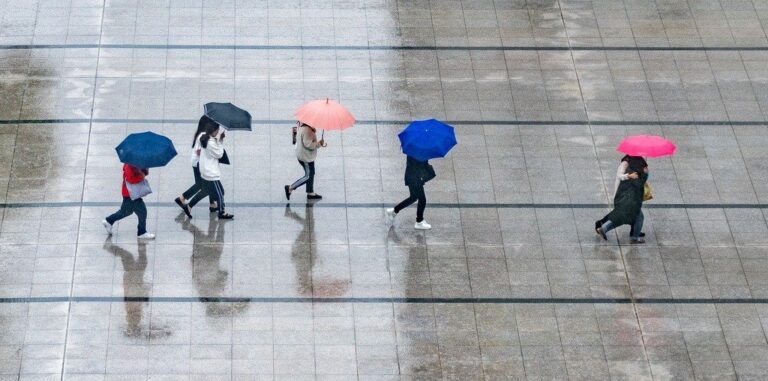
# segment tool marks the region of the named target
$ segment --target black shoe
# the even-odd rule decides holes
[[[607,237],[605,233],[602,228],[603,227],[597,227],[595,230],[597,235],[601,237],[602,239],[607,241]],[[596,224],[600,222],[598,221],[597,221]]]
[[[307,199],[311,200],[315,200],[322,199],[322,196],[318,194],[313,194],[315,195],[307,195]]]
[[[290,194],[291,196],[290,187],[289,185],[285,185],[284,187],[285,195],[287,200],[290,200]]]
[[[234,217],[234,215],[227,213],[223,213],[225,214],[218,214],[218,218],[221,219],[233,219]]]
[[[192,216],[190,208],[188,204],[184,204],[178,196],[174,201],[184,212],[187,216],[188,218],[192,218]]]
[[[646,234],[642,232],[639,234],[639,238],[640,237],[642,238],[646,236]]]

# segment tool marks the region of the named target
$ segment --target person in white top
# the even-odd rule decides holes
[[[327,146],[323,139],[317,140],[315,128],[303,123],[299,123],[298,131],[299,137],[296,143],[296,155],[300,165],[304,171],[304,175],[292,184],[284,186],[285,196],[289,201],[292,192],[299,187],[306,184],[307,199],[311,200],[316,199],[320,199],[323,197],[313,191],[315,169],[314,162],[317,156],[317,149]]]
[[[207,189],[200,175],[199,164],[199,159],[201,151],[199,140],[200,135],[205,133],[206,127],[210,124],[217,124],[206,116],[202,116],[199,121],[197,130],[194,135],[192,146],[190,153],[190,162],[193,168],[193,172],[195,183],[173,201],[181,208],[188,218],[192,218],[191,209],[201,200],[207,195],[209,199],[209,212],[217,211],[217,207],[213,200],[213,196],[209,194]]]
[[[235,216],[225,212],[224,194],[224,190],[220,180],[221,174],[219,159],[223,158],[224,150],[223,140],[225,135],[218,124],[209,124],[206,128],[205,133],[201,134],[198,140],[201,150],[199,160],[199,168],[201,177],[206,184],[209,194],[212,195],[216,202],[218,210],[218,219],[231,219]]]

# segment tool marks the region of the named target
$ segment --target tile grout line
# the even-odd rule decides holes
[[[101,48],[97,48],[96,57],[96,66],[94,72],[94,80],[91,98],[90,122],[88,128],[88,135],[86,145],[85,160],[85,164],[83,168],[83,192],[80,193],[80,203],[84,201],[87,178],[88,166],[88,160],[93,123],[96,97],[98,85],[99,74],[99,66],[101,55]],[[78,207],[77,235],[75,239],[75,249],[70,282],[69,295],[74,298],[75,282],[75,276],[78,260],[78,252],[77,247],[79,247],[81,226],[83,221],[83,207]],[[61,367],[60,380],[63,381],[66,373],[66,363],[69,335],[69,330],[71,319],[73,301],[69,300],[67,308],[67,313],[64,337],[63,353]],[[106,0],[101,0],[101,8],[99,32],[99,44],[103,36],[104,19],[106,7]],[[70,20],[72,7],[70,10]]]

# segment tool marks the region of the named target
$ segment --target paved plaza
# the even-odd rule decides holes
[[[768,2],[761,0],[0,0],[0,380],[766,380],[768,371]],[[203,103],[234,102],[254,115],[253,132],[228,132],[226,146],[231,160],[222,177],[232,221],[218,220],[202,203],[188,220],[172,201],[193,182],[188,152]],[[631,245],[626,225],[600,240],[593,224],[610,209],[621,139],[636,134],[659,134],[677,143],[676,156],[649,160],[654,199],[644,204],[646,244]],[[99,222],[120,205],[121,165],[113,148],[129,134],[148,130],[170,137],[180,154],[166,167],[149,170],[148,229],[158,235],[155,241],[137,242],[135,216],[120,221],[109,238]],[[397,135],[411,120],[436,118],[455,126],[458,144],[445,159],[432,160],[438,177],[426,185],[430,231],[414,231],[415,206],[402,211],[390,228],[383,212],[409,194],[402,181],[405,162]],[[347,106],[359,121],[352,129],[324,133],[329,146],[318,153],[315,188],[324,200],[309,203],[300,188],[286,205],[283,187],[301,175],[290,136],[294,110],[307,101],[329,97]]]

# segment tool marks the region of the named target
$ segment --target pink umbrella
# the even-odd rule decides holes
[[[675,144],[668,140],[662,137],[653,135],[638,135],[626,137],[617,147],[617,151],[633,156],[652,157],[659,157],[673,155],[676,149]]]
[[[355,123],[355,119],[351,113],[342,105],[332,100],[327,99],[323,100],[313,100],[300,107],[295,113],[297,120],[310,126],[324,130],[342,130],[350,127]]]

